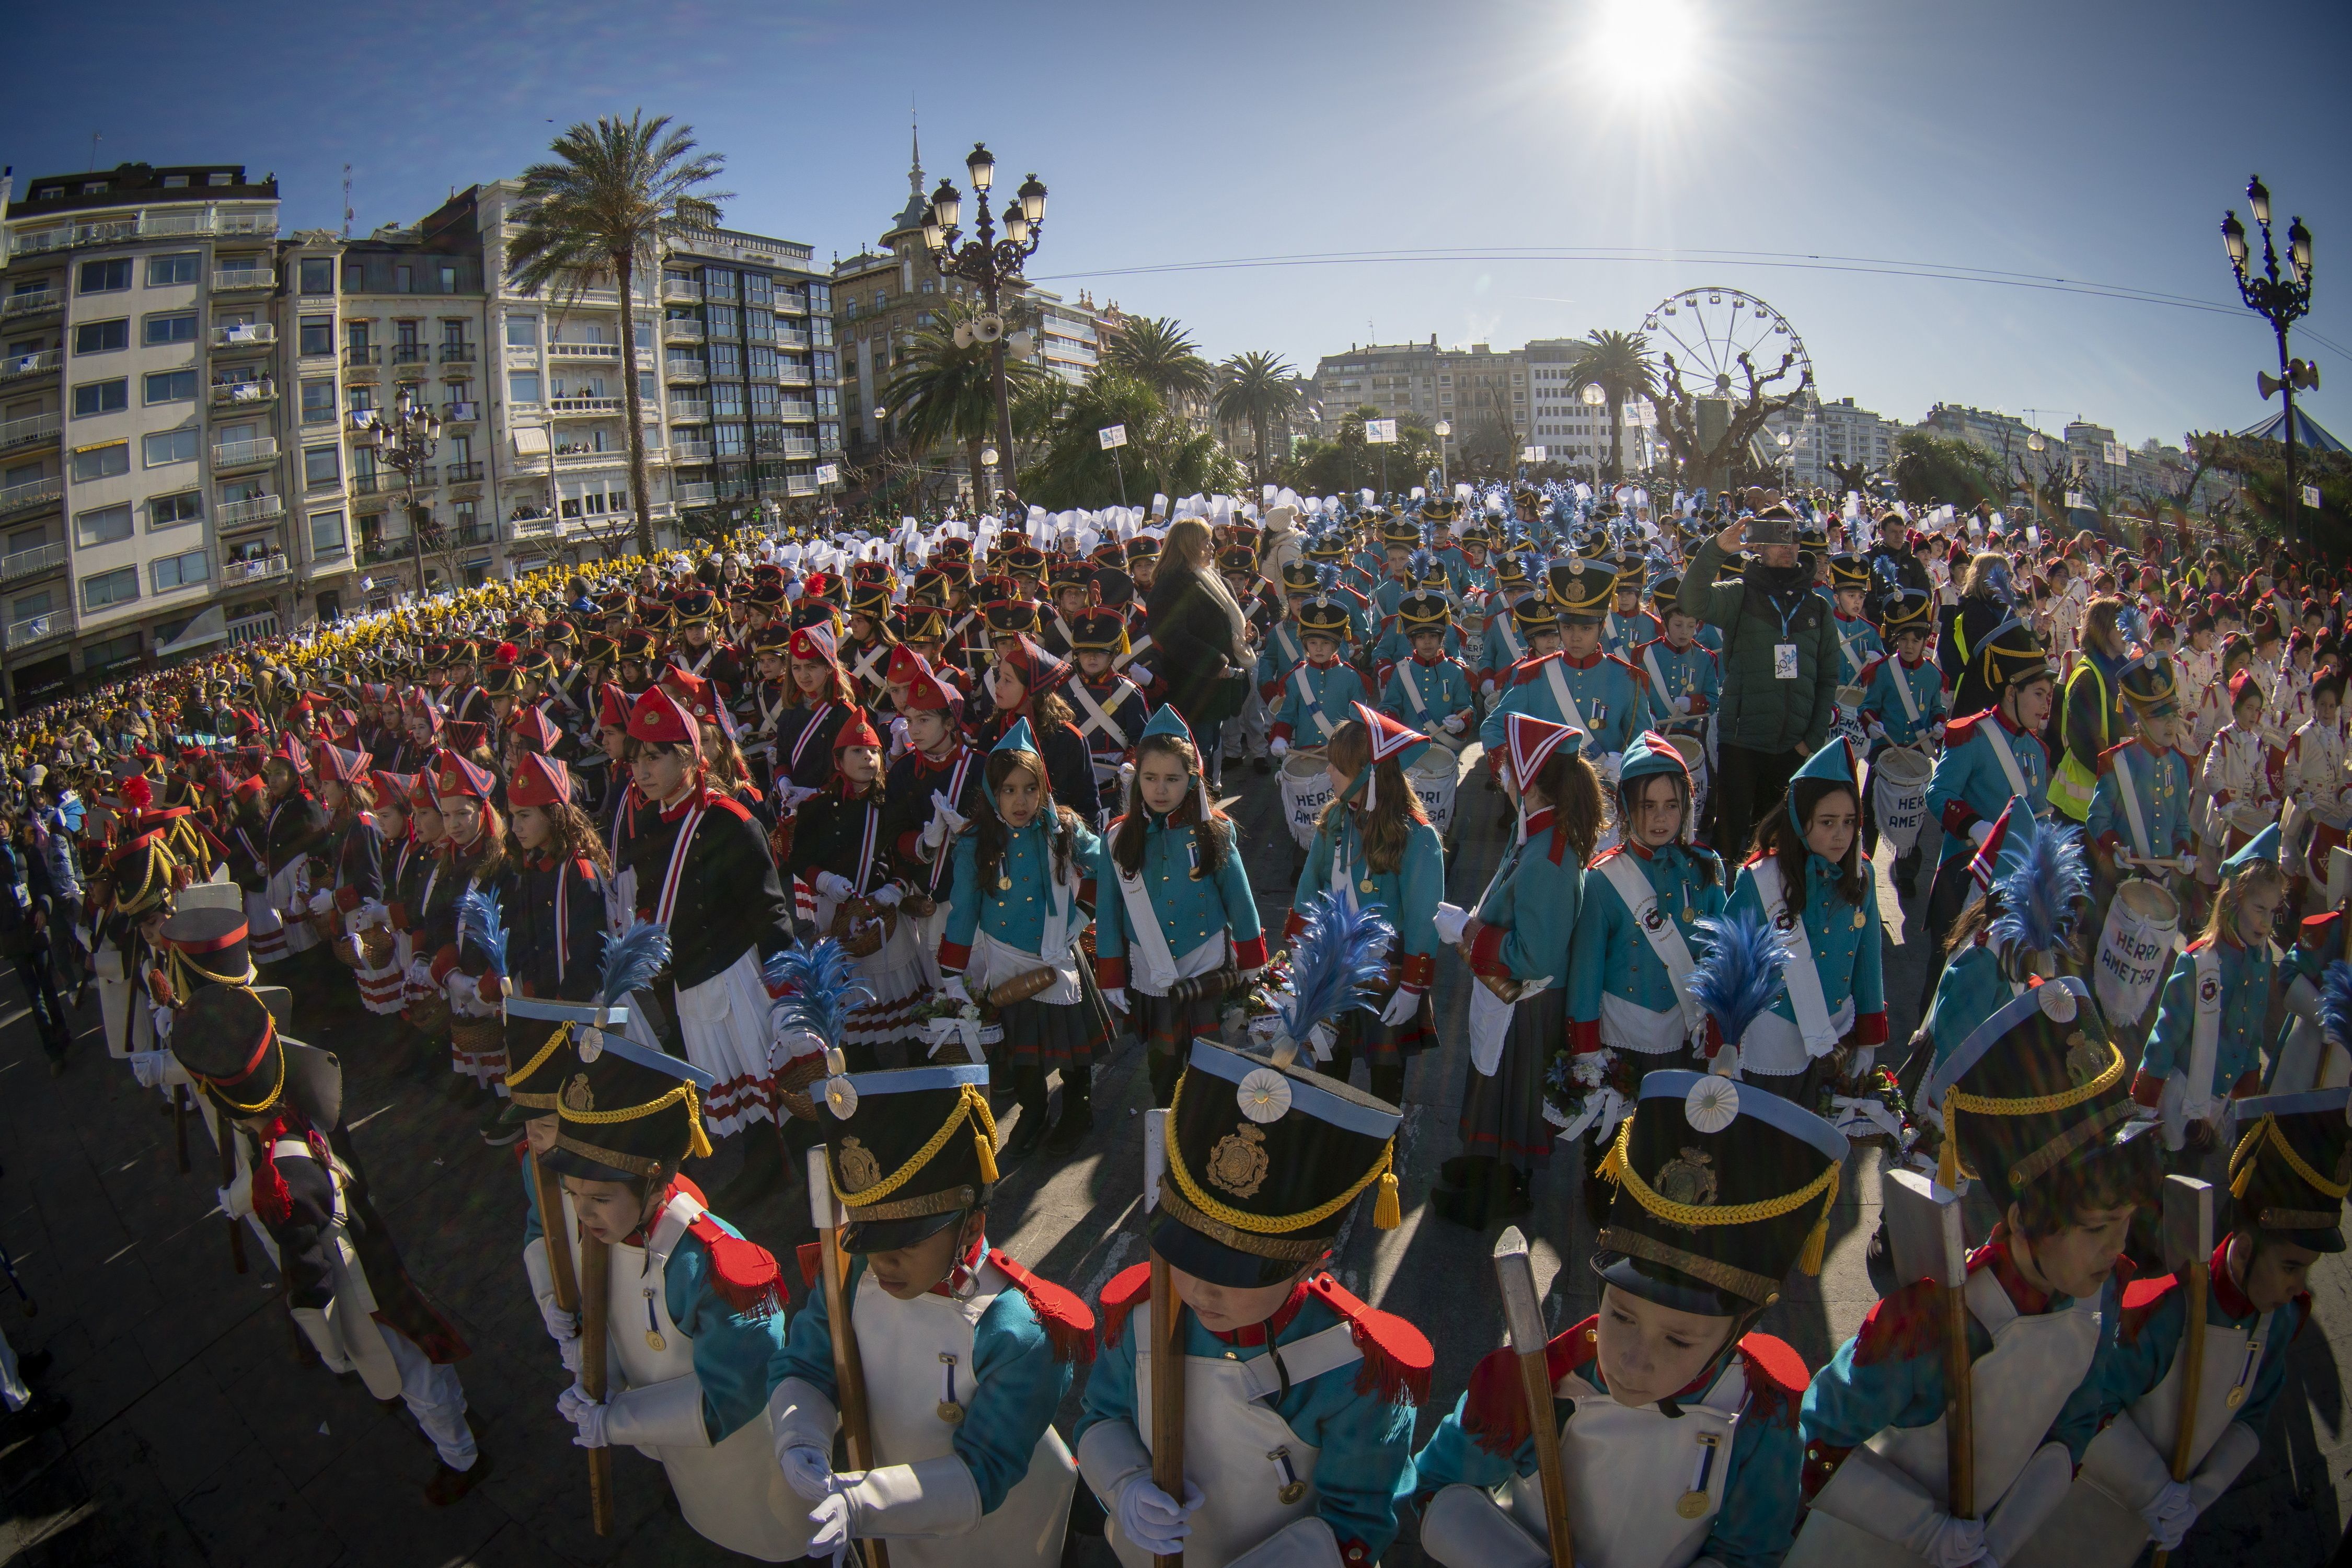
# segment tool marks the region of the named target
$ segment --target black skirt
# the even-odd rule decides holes
[[[1544,1116],[1544,1083],[1553,1059],[1567,1045],[1565,990],[1555,986],[1517,1004],[1495,1075],[1486,1076],[1469,1067],[1458,1131],[1465,1155],[1500,1159],[1522,1171],[1539,1166],[1549,1161],[1556,1131]]]

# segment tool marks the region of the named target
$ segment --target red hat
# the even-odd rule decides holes
[[[598,688],[597,725],[601,728],[612,728],[626,731],[629,723],[630,700],[626,691],[618,683],[606,681]]]
[[[572,795],[570,773],[562,762],[535,752],[522,757],[509,784],[508,800],[510,806],[545,806],[568,803]]]
[[[919,675],[928,674],[930,667],[925,657],[904,643],[895,644],[886,667],[885,679],[887,684],[910,685]]]
[[[803,626],[793,632],[789,646],[790,656],[793,658],[830,664],[835,662],[837,644],[830,627],[824,625]]]
[[[1010,665],[1033,698],[1055,689],[1071,677],[1072,667],[1068,662],[1046,651],[1024,633],[1013,636],[998,655],[1000,661]]]
[[[247,774],[236,782],[228,790],[232,797],[240,803],[257,802],[266,791],[265,781],[257,774]]]
[[[485,745],[488,738],[487,726],[481,721],[451,721],[446,727],[447,744],[452,749],[465,752],[470,752]]]
[[[700,743],[698,728],[693,715],[667,690],[657,686],[639,696],[631,711],[627,732],[634,739],[653,743],[686,745],[699,758]]]
[[[536,707],[518,707],[506,726],[509,731],[521,739],[540,752],[551,752],[562,737],[562,731]]]
[[[467,796],[486,802],[491,799],[497,782],[493,774],[454,750],[444,748],[436,751],[429,780],[436,800],[462,796]]]
[[[882,742],[871,723],[861,711],[853,722],[845,723],[837,733],[833,748],[835,752],[853,747],[863,746],[881,750]]]
[[[411,782],[408,795],[410,805],[415,808],[438,812],[438,802],[433,791],[433,775],[430,772],[422,771],[409,776]]]
[[[2242,669],[2230,679],[2228,685],[2231,707],[2234,710],[2243,700],[2250,688],[2260,695],[2261,689],[2254,680],[2251,670]]]
[[[1523,790],[1539,775],[1545,764],[1560,745],[1577,732],[1570,726],[1515,710],[1507,716],[1506,760],[1514,782]],[[1667,753],[1679,757],[1669,742],[1659,742]]]
[[[706,708],[709,700],[709,681],[681,666],[668,665],[664,668],[656,679],[659,685],[668,690],[690,710]]]
[[[905,712],[928,711],[944,711],[960,720],[962,710],[962,699],[961,694],[942,683],[936,672],[926,669],[909,682],[900,710]]]
[[[416,775],[393,773],[379,769],[372,771],[371,777],[380,803],[404,808],[416,784]]]
[[[320,783],[351,784],[365,777],[373,762],[369,752],[342,750],[321,742],[312,748],[312,767]]]

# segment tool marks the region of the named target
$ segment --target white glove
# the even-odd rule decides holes
[[[439,989],[433,976],[430,963],[423,956],[411,961],[404,976],[408,988],[415,994],[430,994]]]
[[[608,1446],[604,1433],[607,1407],[604,1403],[589,1399],[576,1383],[567,1387],[558,1399],[559,1413],[576,1426],[573,1445],[586,1448],[601,1448]]]
[[[1466,722],[1459,713],[1447,715],[1443,721],[1443,728],[1450,733],[1457,735],[1462,734],[1466,729]]]
[[[838,902],[845,900],[854,896],[854,887],[845,878],[837,873],[826,871],[817,874],[814,886],[820,895]]]
[[[886,884],[868,895],[872,902],[880,907],[896,907],[901,902],[902,891],[896,884]]]
[[[1272,756],[1278,759],[1284,757],[1289,750],[1289,744],[1286,738],[1276,736],[1269,742],[1269,752]]]
[[[576,1335],[570,1339],[558,1341],[559,1357],[565,1370],[577,1377],[581,1370],[582,1353],[580,1338]]]
[[[580,1332],[575,1313],[562,1309],[551,1295],[538,1299],[543,1323],[550,1337],[560,1344],[578,1342]]]
[[[944,980],[941,989],[943,994],[950,1000],[960,1005],[968,1004],[972,1000],[961,975],[950,975]]]
[[[1414,1015],[1422,1000],[1423,993],[1401,985],[1389,1000],[1381,1016],[1381,1021],[1385,1026],[1393,1027],[1401,1026]]]
[[[1991,822],[1980,818],[1969,826],[1968,831],[1969,838],[1980,848],[1990,837],[1993,826]]]
[[[1984,1522],[1976,1520],[1947,1518],[1937,1528],[1927,1550],[1921,1554],[1932,1568],[1969,1568],[1986,1560],[1983,1542]]]
[[[137,1082],[142,1088],[153,1089],[163,1087],[170,1058],[169,1051],[132,1052],[128,1058]]]
[[[1105,1001],[1109,1007],[1122,1015],[1130,1011],[1126,988],[1120,987],[1105,989],[1102,994]]]
[[[251,1196],[251,1184],[249,1181],[239,1181],[216,1188],[216,1199],[225,1214],[233,1221],[243,1220],[254,1213]]]
[[[362,930],[389,924],[390,915],[388,907],[379,900],[368,899],[363,900],[357,912],[359,917],[359,928]]]
[[[809,1556],[829,1555],[835,1568],[842,1568],[851,1543],[851,1510],[847,1497],[834,1495],[823,1499],[806,1517],[814,1528],[810,1543]]]
[[[1865,722],[1864,731],[1866,738],[1874,742],[1887,739],[1887,732],[1884,725],[1874,718]]]
[[[2190,1486],[2187,1482],[2168,1482],[2141,1511],[2141,1516],[2158,1547],[2168,1552],[2177,1549],[2199,1515]]]
[[[1139,688],[1148,687],[1155,678],[1150,668],[1139,663],[1131,661],[1124,673]]]
[[[968,819],[957,810],[953,802],[948,799],[942,792],[933,791],[931,801],[939,819],[943,820],[950,832],[959,834],[968,826]]]
[[[782,791],[783,804],[787,809],[795,809],[822,792],[819,788],[785,785]]]
[[[1118,1493],[1115,1508],[1122,1531],[1138,1547],[1154,1555],[1175,1555],[1181,1552],[1181,1543],[1189,1532],[1189,1517],[1206,1500],[1201,1491],[1187,1479],[1184,1501],[1180,1505],[1154,1483],[1147,1471],[1130,1478]]]
[[[935,813],[926,824],[920,834],[919,842],[924,848],[935,851],[941,847],[948,834],[947,824],[941,816]]]
[[[1686,715],[1691,711],[1690,700],[1686,694],[1674,699],[1670,710],[1677,714]]]
[[[1441,940],[1448,946],[1458,946],[1470,915],[1469,910],[1447,902],[1441,902],[1436,907],[1433,918],[1435,930]]]
[[[1598,771],[1603,784],[1614,786],[1619,778],[1622,762],[1622,752],[1612,752],[1601,755],[1598,760]]]
[[[795,1443],[780,1450],[778,1459],[786,1480],[801,1498],[812,1503],[822,1502],[837,1489],[839,1482],[831,1466],[829,1456],[806,1443]]]
[[[452,971],[446,982],[446,994],[452,1008],[467,1016],[474,1016],[481,1005],[477,979],[459,971]]]

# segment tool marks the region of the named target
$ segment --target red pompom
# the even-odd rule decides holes
[[[495,651],[495,661],[503,664],[512,664],[519,657],[520,650],[515,643],[509,642],[500,642]]]
[[[127,804],[141,811],[148,810],[152,801],[152,787],[145,776],[142,774],[132,776],[123,783],[122,796]]]

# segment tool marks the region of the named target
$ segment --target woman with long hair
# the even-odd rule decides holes
[[[779,812],[798,802],[785,797],[787,784],[802,798],[824,786],[833,772],[834,742],[841,729],[862,711],[848,678],[838,663],[835,637],[829,622],[796,628],[789,639],[788,676],[792,686],[792,709],[778,721],[775,771]]]
[[[849,1016],[841,1043],[856,1071],[898,1067],[898,1048],[913,1029],[913,1005],[928,984],[916,946],[915,921],[898,910],[903,889],[892,873],[891,842],[886,828],[882,742],[870,721],[862,715],[835,737],[834,778],[826,790],[801,805],[784,867],[797,918],[808,920],[818,938],[838,938],[855,949],[876,943],[856,959],[857,980],[868,994]]]
[[[1345,1079],[1359,1057],[1367,1064],[1373,1097],[1401,1106],[1409,1058],[1436,1042],[1430,1000],[1438,940],[1433,921],[1444,891],[1444,858],[1441,838],[1407,781],[1402,764],[1429,740],[1357,701],[1353,717],[1336,726],[1325,750],[1334,792],[1319,820],[1295,891],[1284,937],[1286,945],[1305,927],[1300,910],[1321,893],[1346,899],[1360,909],[1380,908],[1396,933],[1387,957],[1392,976],[1375,1010],[1351,1010],[1339,1024],[1329,1074]]]
[[[1859,797],[1849,743],[1834,739],[1798,769],[1781,803],[1757,826],[1753,851],[1738,873],[1725,913],[1759,912],[1784,933],[1803,926],[1805,941],[1792,941],[1784,992],[1735,1047],[1726,1045],[1712,1065],[1784,1098],[1811,1108],[1833,1051],[1882,1047],[1886,1037],[1882,934],[1874,873],[1864,867],[1860,854]]]
[[[1246,614],[1218,572],[1213,535],[1206,521],[1184,517],[1170,527],[1148,595],[1147,606],[1152,651],[1150,664],[1164,684],[1164,700],[1185,717],[1206,762],[1213,793],[1219,778],[1222,726],[1239,710],[1230,700],[1228,676],[1252,668],[1251,631]]]
[[[453,1016],[481,1017],[484,1005],[478,981],[488,959],[464,936],[458,908],[465,892],[479,888],[500,891],[504,905],[509,864],[504,849],[504,827],[492,798],[498,782],[488,769],[445,747],[427,778],[446,831],[424,886],[415,917],[422,935],[416,946],[430,984],[447,999]],[[463,1098],[469,1083],[488,1099],[486,1127],[497,1127],[503,1109],[505,1051],[467,1044],[454,1030],[451,1037],[452,1098]]]
[[[1174,709],[1163,707],[1153,714],[1139,738],[1124,813],[1113,822],[1097,868],[1096,974],[1108,1004],[1127,1017],[1144,1046],[1155,1105],[1167,1105],[1197,1037],[1215,1037],[1225,991],[1249,982],[1265,964],[1265,945],[1255,900],[1237,845],[1234,825],[1211,803],[1196,744]]]
[[[1062,1071],[1063,1108],[1051,1147],[1066,1153],[1091,1129],[1090,1080],[1093,1066],[1108,1047],[1108,1020],[1087,1004],[1080,975],[1079,938],[1093,918],[1099,840],[1076,812],[1055,798],[1045,766],[1026,721],[1017,719],[990,753],[974,814],[955,842],[951,903],[937,956],[944,993],[957,1002],[995,995],[1003,1060],[1010,1066],[1022,1115],[1004,1158],[1016,1162],[1046,1138],[1047,1073]]]
[[[1100,798],[1090,752],[1074,720],[1073,710],[1061,692],[1075,672],[1070,663],[1046,651],[1024,632],[1004,639],[982,681],[993,705],[991,713],[978,722],[979,744],[991,745],[1024,721],[1045,764],[1055,800],[1075,811],[1089,825],[1099,820]]]
[[[575,785],[566,764],[536,752],[522,759],[509,784],[509,858],[513,869],[502,911],[509,936],[503,980],[481,982],[483,995],[502,986],[525,998],[587,1003],[596,997],[601,979],[604,910],[603,879],[610,869],[596,826],[574,802]],[[513,1015],[509,1019],[509,1064],[519,1050],[525,1064],[540,1053],[551,1032],[550,1023]],[[509,1144],[524,1135],[524,1121],[509,1114],[481,1134],[492,1145]]]

